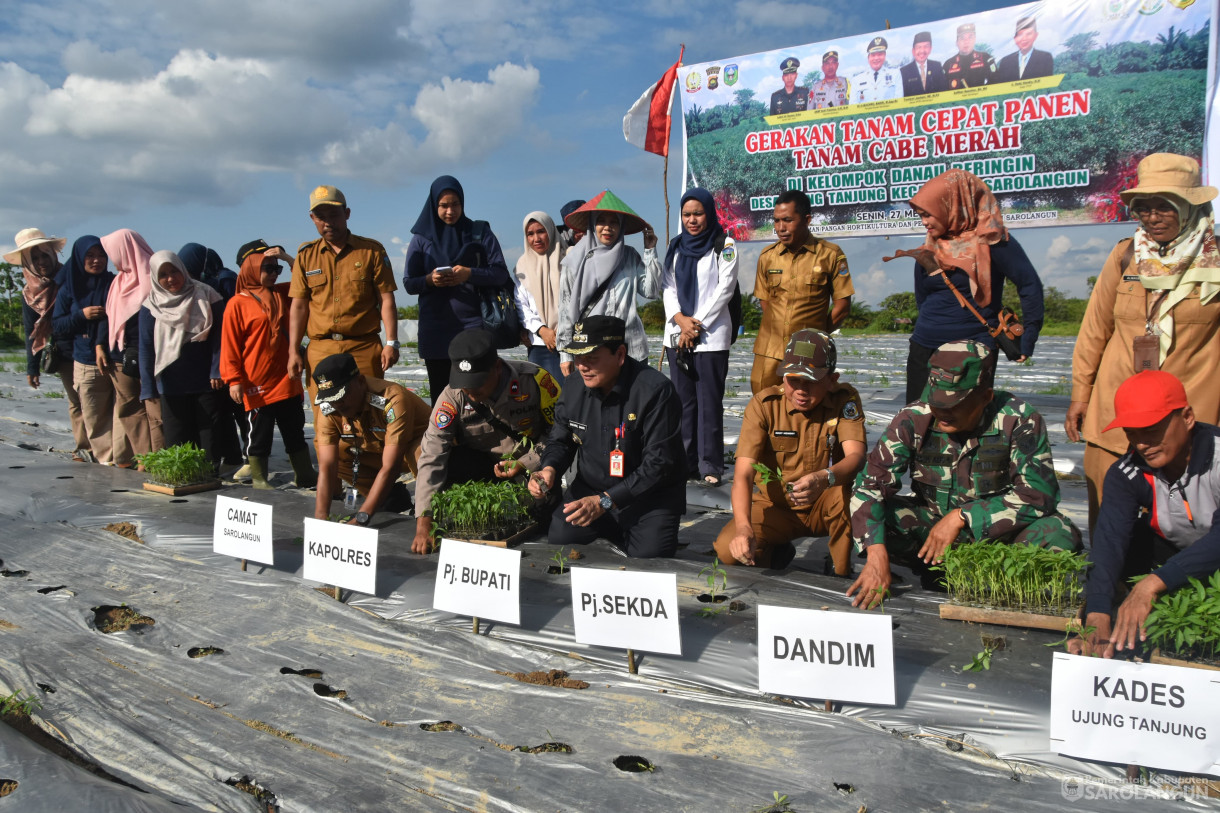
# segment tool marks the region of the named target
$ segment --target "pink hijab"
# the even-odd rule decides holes
[[[153,252],[142,236],[129,229],[121,229],[101,238],[101,244],[116,272],[116,276],[110,287],[105,309],[109,324],[109,348],[125,349],[125,327],[128,320],[137,313],[149,295],[151,288],[149,265]]]

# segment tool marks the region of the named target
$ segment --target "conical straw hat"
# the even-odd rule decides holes
[[[568,227],[580,231],[590,232],[595,217],[594,212],[613,212],[622,216],[622,235],[629,235],[641,232],[646,228],[650,228],[649,224],[636,213],[624,202],[612,192],[608,188],[574,211],[563,220]]]

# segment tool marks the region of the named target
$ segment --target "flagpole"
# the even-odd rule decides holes
[[[673,97],[677,87],[676,78],[669,102],[669,114],[666,120],[665,149],[663,172],[663,187],[665,206],[666,235],[665,246],[669,246],[670,238],[670,205],[668,195],[668,161],[669,145],[672,126],[672,115]],[[678,67],[682,67],[682,60],[684,53],[684,43],[681,44]]]

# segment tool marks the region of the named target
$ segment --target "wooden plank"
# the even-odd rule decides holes
[[[1042,615],[1017,611],[970,607],[949,603],[940,604],[940,615],[942,619],[974,622],[1046,630],[1058,632],[1066,632],[1069,626],[1075,623],[1074,616],[1058,616]]]
[[[216,480],[207,482],[175,487],[145,482],[143,485],[144,490],[172,496],[179,496],[219,489],[221,486],[220,480]]]
[[[1176,666],[1206,670],[1216,671],[1220,671],[1220,666],[1168,657],[1161,654],[1159,649],[1153,651],[1150,659],[1152,663],[1157,664]]]
[[[505,539],[499,540],[468,539],[456,537],[450,537],[459,541],[483,545],[505,548],[510,547],[521,542],[528,536],[535,532],[538,526],[536,522],[528,526],[522,530]]]

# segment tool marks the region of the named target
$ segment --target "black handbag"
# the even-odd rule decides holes
[[[123,350],[121,371],[126,375],[135,378],[140,378],[138,347],[129,345]]]
[[[475,286],[480,298],[480,310],[484,329],[493,335],[496,349],[512,349],[521,343],[522,323],[517,309],[515,295],[515,282],[510,272],[508,282],[501,286]],[[487,259],[482,240],[484,232],[489,226],[487,221],[474,221],[471,242],[463,246],[453,263],[473,268],[487,266]]]
[[[41,352],[41,356],[39,360],[38,366],[42,373],[48,375],[53,374],[58,372],[61,360],[58,353],[58,349],[53,336],[47,338],[45,345]]]

